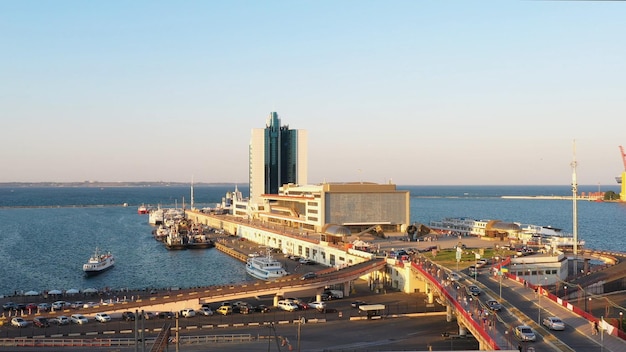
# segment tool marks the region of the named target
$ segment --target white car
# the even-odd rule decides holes
[[[193,317],[197,314],[196,313],[194,309],[188,308],[186,308],[181,311],[182,318],[183,317],[187,317],[185,318]]]
[[[80,325],[88,323],[88,318],[81,314],[72,314],[70,317],[71,322]]]
[[[66,325],[70,324],[70,318],[69,318],[66,316],[58,316],[55,320],[58,325]]]
[[[315,301],[313,302],[309,302],[308,305],[311,308],[316,309],[322,311],[326,309],[326,303],[321,301]]]
[[[95,315],[95,319],[99,322],[103,323],[111,321],[111,316],[106,313],[96,313]]]
[[[61,310],[69,307],[70,305],[68,302],[64,301],[55,301],[57,302],[52,303],[51,307],[55,310]]]
[[[561,331],[565,329],[565,324],[560,318],[556,317],[547,317],[543,319],[542,324],[551,330],[557,330]]]
[[[26,327],[28,324],[28,322],[22,318],[20,317],[15,317],[11,319],[11,325],[15,327],[21,327],[19,328]]]

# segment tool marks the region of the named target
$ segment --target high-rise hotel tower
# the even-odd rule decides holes
[[[260,201],[259,196],[263,194],[278,194],[279,189],[282,185],[290,183],[302,185],[307,184],[307,130],[290,130],[288,125],[280,126],[281,122],[276,112],[271,112],[268,116],[265,129],[253,129],[249,147],[249,172],[250,204],[256,204]]]

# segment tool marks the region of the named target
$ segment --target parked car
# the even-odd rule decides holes
[[[80,301],[75,301],[77,302],[74,302],[70,304],[70,308],[75,309],[79,309],[83,307],[84,302]]]
[[[536,336],[534,332],[530,326],[522,325],[515,327],[514,332],[515,337],[521,341],[534,341],[536,340]]]
[[[182,318],[183,317],[187,318],[194,317],[196,314],[195,310],[191,308],[186,308],[181,311]]]
[[[70,317],[71,322],[75,324],[79,324],[80,325],[88,323],[88,318],[81,314],[72,314]]]
[[[95,320],[99,321],[97,322],[105,323],[111,321],[111,318],[109,314],[102,312],[100,312],[95,314]]]
[[[27,326],[28,324],[28,322],[22,318],[20,317],[15,317],[11,319],[11,324],[12,326],[22,328]]]
[[[309,265],[315,265],[316,263],[316,262],[310,259],[306,258],[301,258],[299,261],[300,264]]]
[[[170,319],[174,318],[174,313],[169,311],[165,311],[167,312],[159,312],[157,315],[158,318],[161,319]]]
[[[227,315],[232,314],[233,311],[232,306],[222,305],[216,311],[216,313],[223,315]]]
[[[29,303],[25,305],[23,309],[30,311],[36,311],[38,307],[36,303]]]
[[[277,307],[282,310],[289,311],[295,311],[299,309],[298,305],[293,302],[289,300],[279,300],[277,303]]]
[[[314,279],[317,278],[317,274],[314,272],[309,272],[305,274],[299,279],[304,280]]]
[[[326,303],[321,301],[315,301],[313,302],[309,302],[308,304],[310,308],[313,308],[318,310],[319,311],[324,311],[326,308]]]
[[[560,318],[556,317],[546,317],[547,318],[544,318],[542,324],[546,327],[551,330],[557,330],[561,331],[565,329],[565,324]]]
[[[345,296],[344,295],[343,291],[339,290],[326,290],[322,293],[329,295],[333,299],[341,299]]]
[[[122,319],[125,321],[135,321],[135,317],[136,319],[134,312],[128,311],[124,311],[122,314]]]
[[[199,309],[198,312],[200,314],[206,316],[211,316],[215,313],[208,307],[201,307],[200,311]]]
[[[37,309],[40,311],[42,311],[46,312],[50,310],[51,309],[51,305],[48,303],[44,302],[37,305]]]
[[[70,324],[71,320],[66,316],[58,316],[54,321],[59,325],[66,325]]]
[[[271,311],[271,310],[268,306],[264,305],[259,305],[254,308],[255,313],[256,312],[267,313]]]
[[[3,305],[3,309],[4,311],[15,310],[17,306],[16,303],[12,302],[5,302]]]
[[[52,302],[51,308],[55,310],[61,310],[71,306],[70,305],[68,302],[64,301],[57,301],[53,303]]]
[[[44,317],[35,317],[33,320],[33,324],[38,327],[44,328],[49,326],[49,323],[48,318]]]
[[[155,317],[154,313],[146,311],[143,314],[143,319],[146,320],[150,320],[155,318]]]

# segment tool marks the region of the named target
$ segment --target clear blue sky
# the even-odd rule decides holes
[[[614,178],[624,169],[618,147],[626,144],[626,20],[626,2],[565,1],[61,1],[0,1],[0,182],[71,181],[180,181],[248,183],[248,148],[251,128],[263,128],[269,111],[277,111],[284,125],[309,132],[309,181],[364,181],[422,185],[527,185],[570,184],[573,140],[577,141],[578,183],[616,186]]]

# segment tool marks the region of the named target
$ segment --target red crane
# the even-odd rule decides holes
[[[619,146],[621,153],[624,166],[624,171],[626,171],[626,152],[625,154],[623,146]]]

